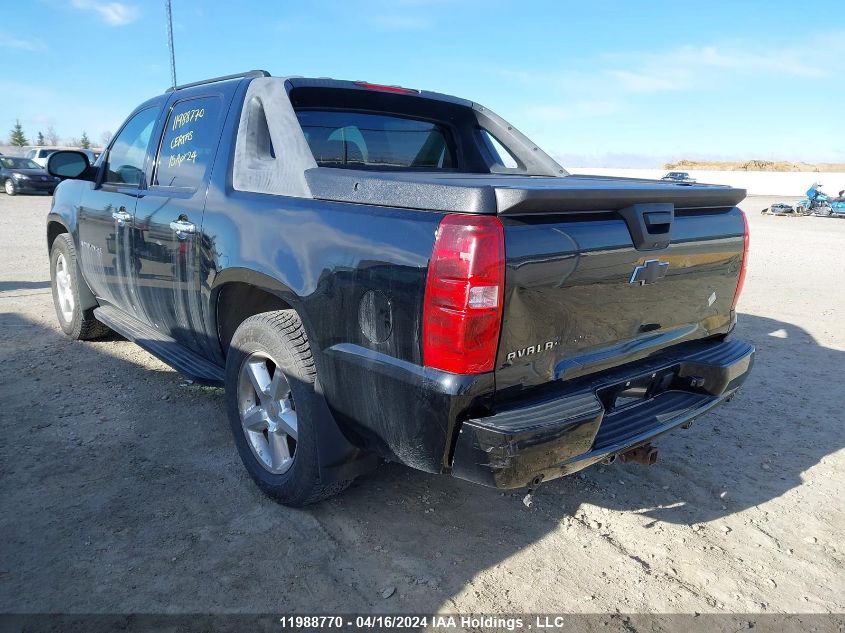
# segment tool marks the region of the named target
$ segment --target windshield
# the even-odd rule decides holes
[[[31,160],[26,158],[4,157],[0,157],[0,163],[4,168],[11,169],[42,169],[38,164]]]

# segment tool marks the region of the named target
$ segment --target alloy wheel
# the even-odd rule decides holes
[[[240,369],[238,385],[238,405],[243,431],[253,454],[267,471],[274,474],[284,473],[293,465],[298,434],[297,416],[289,383],[283,372],[272,358],[262,352],[254,352],[246,358]]]
[[[64,254],[60,252],[55,263],[55,280],[59,309],[65,322],[70,323],[73,319],[73,315],[75,304],[74,295],[72,285],[72,278],[68,268],[68,264]]]

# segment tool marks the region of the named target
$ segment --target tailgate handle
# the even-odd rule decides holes
[[[645,225],[653,232],[663,232],[663,229],[668,230],[672,222],[672,213],[663,211],[659,212],[650,212],[644,213]]]
[[[618,211],[626,223],[630,232],[634,246],[638,250],[654,250],[668,247],[672,238],[672,228],[674,217],[674,205],[670,203],[642,203],[632,205]]]

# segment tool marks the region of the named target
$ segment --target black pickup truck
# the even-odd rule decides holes
[[[649,440],[700,415],[734,394],[751,369],[754,348],[731,336],[747,258],[748,236],[744,214],[736,207],[746,192],[722,186],[571,175],[507,122],[474,102],[430,92],[361,82],[270,76],[262,70],[173,88],[136,108],[94,166],[83,153],[57,152],[49,157],[49,172],[61,178],[46,225],[54,300],[61,328],[74,339],[93,339],[113,329],[199,383],[223,386],[236,446],[249,473],[263,489],[287,505],[307,504],[342,490],[354,477],[386,460],[499,488],[529,487],[619,455],[650,460]]]

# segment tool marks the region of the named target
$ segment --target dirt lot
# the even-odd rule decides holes
[[[304,511],[286,509],[265,498],[247,477],[236,456],[218,390],[196,388],[139,348],[118,338],[92,343],[71,342],[59,332],[51,300],[43,227],[50,198],[0,196],[0,573],[0,612],[329,612],[333,611],[562,612],[842,612],[845,608],[845,415],[841,412],[845,393],[845,220],[765,217],[758,212],[771,201],[760,197],[746,202],[752,229],[752,256],[738,333],[758,346],[757,366],[739,397],[684,430],[660,438],[660,463],[652,468],[615,464],[543,485],[529,510],[519,494],[505,494],[390,464],[357,481],[345,495]]]

